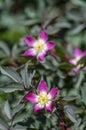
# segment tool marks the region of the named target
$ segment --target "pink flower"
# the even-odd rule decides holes
[[[34,108],[34,112],[35,112],[44,108],[49,111],[52,112],[53,108],[52,104],[52,100],[55,96],[59,90],[57,89],[59,88],[54,87],[56,88],[52,88],[50,92],[48,94],[48,88],[46,83],[43,79],[42,81],[40,81],[37,91],[37,94],[33,93],[29,93],[25,95],[25,98],[31,102],[31,103],[35,104]]]
[[[39,38],[36,40],[34,37],[30,36],[26,36],[24,40],[26,44],[26,45],[30,47],[30,49],[26,50],[23,55],[24,56],[38,56],[36,57],[42,61],[45,59],[45,54],[46,56],[47,51],[53,49],[55,47],[55,43],[52,41],[48,41],[48,36],[45,30],[42,30],[39,35]]]
[[[78,61],[83,57],[86,56],[86,51],[82,52],[77,46],[74,50],[74,55],[73,53],[74,58],[70,59],[69,62],[77,67],[74,67],[73,71],[76,73],[78,73],[79,69],[84,66],[82,65],[84,64],[78,64],[77,66]],[[86,67],[82,68],[85,70],[86,70]]]

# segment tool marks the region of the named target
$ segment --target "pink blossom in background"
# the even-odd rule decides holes
[[[75,47],[74,50],[73,54],[73,58],[70,59],[69,62],[74,65],[75,65],[74,69],[72,70],[76,73],[78,73],[78,71],[79,71],[81,67],[83,67],[83,64],[78,64],[77,66],[78,61],[83,57],[86,56],[86,51],[79,50],[81,49],[77,47]],[[86,70],[86,67],[85,67],[82,69]]]
[[[44,29],[40,32],[39,37],[37,40],[33,37],[31,36],[26,36],[24,39],[25,43],[27,43],[25,44],[31,48],[27,50],[26,50],[23,55],[24,56],[37,56],[37,57],[40,61],[44,61],[47,51],[48,51],[54,48],[55,47],[55,43],[52,41],[48,41],[48,36],[45,30]]]
[[[53,108],[52,101],[57,93],[59,92],[58,88],[55,87],[51,89],[51,90],[48,94],[48,87],[45,81],[43,80],[41,80],[38,86],[37,93],[38,94],[33,93],[29,93],[25,95],[25,98],[31,102],[31,103],[35,104],[34,108],[34,112],[35,112],[44,108],[49,111],[52,112]]]

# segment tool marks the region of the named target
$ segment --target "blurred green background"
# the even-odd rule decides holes
[[[86,40],[86,1],[84,0],[0,0],[0,39],[5,41],[10,44],[19,43],[19,38],[20,38],[26,34],[29,33],[34,35],[38,35],[37,34],[41,28],[46,28],[48,33],[49,34],[57,37],[60,41],[61,42],[67,42],[71,44],[77,45],[81,44],[79,43],[85,44]]]

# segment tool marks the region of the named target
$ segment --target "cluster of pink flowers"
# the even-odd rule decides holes
[[[39,35],[39,38],[36,40],[34,37],[30,36],[26,36],[24,40],[27,46],[31,47],[30,48],[24,52],[23,56],[36,56],[40,61],[44,61],[45,57],[47,53],[47,51],[48,51],[54,48],[55,47],[55,43],[52,41],[48,41],[48,36],[45,30],[42,30]],[[31,102],[31,103],[35,104],[34,108],[34,112],[35,112],[44,108],[49,111],[52,112],[53,108],[52,101],[55,96],[59,90],[57,89],[59,88],[52,88],[50,92],[48,94],[48,88],[46,83],[43,79],[42,81],[40,81],[37,91],[37,93],[29,93],[25,95],[25,98]]]
[[[48,92],[48,88],[46,82],[44,80],[40,81],[40,82],[36,93],[32,93],[30,92],[24,96],[28,100],[33,104],[35,104],[34,107],[34,112],[38,111],[39,110],[44,109],[44,108],[49,111],[52,112],[53,108],[53,101],[55,97],[55,96],[59,91],[58,87],[52,88],[50,92]],[[23,56],[36,56],[40,61],[44,61],[45,59],[45,55],[46,57],[47,52],[55,47],[55,43],[52,41],[48,41],[48,36],[45,30],[43,29],[40,33],[38,39],[33,38],[35,37],[30,36],[26,36],[24,40],[26,44],[29,48],[29,49],[24,52]],[[74,50],[73,54],[73,58],[71,58],[69,59],[69,63],[74,65],[73,71],[74,73],[78,73],[78,71],[79,71],[82,66],[83,68],[83,64],[77,64],[80,59],[84,56],[86,56],[86,51],[82,52],[77,46]],[[82,69],[86,70],[86,67],[85,67]]]
[[[48,51],[54,48],[56,44],[54,44],[56,43],[52,41],[48,41],[48,36],[45,30],[43,29],[40,33],[38,39],[33,38],[35,37],[30,36],[26,36],[24,40],[27,46],[30,47],[29,49],[24,52],[23,56],[36,56],[40,61],[44,61],[45,57],[47,53],[47,51]],[[77,46],[74,50],[73,55],[73,59],[72,57],[69,61],[69,63],[75,65],[74,70],[73,68],[73,72],[77,73],[80,69],[80,68],[84,66],[81,64],[77,65],[78,61],[84,56],[86,56],[86,51],[82,52]],[[85,69],[86,69],[86,67],[82,68]]]

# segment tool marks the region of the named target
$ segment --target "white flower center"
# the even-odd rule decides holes
[[[46,50],[46,45],[44,41],[40,39],[38,40],[37,40],[33,46],[34,48],[37,52],[41,52]]]
[[[42,105],[46,105],[48,103],[49,99],[49,97],[47,93],[40,93],[38,96],[38,103],[40,103]]]
[[[77,64],[80,59],[80,57],[76,57],[78,58],[75,58],[74,65],[78,65]]]
[[[78,68],[80,68],[84,66],[84,64],[81,64],[77,65]]]
[[[83,64],[78,64],[78,66],[77,64],[80,59],[80,57],[76,58],[75,59],[74,65],[76,65],[77,65],[78,68],[84,67],[83,66]]]

